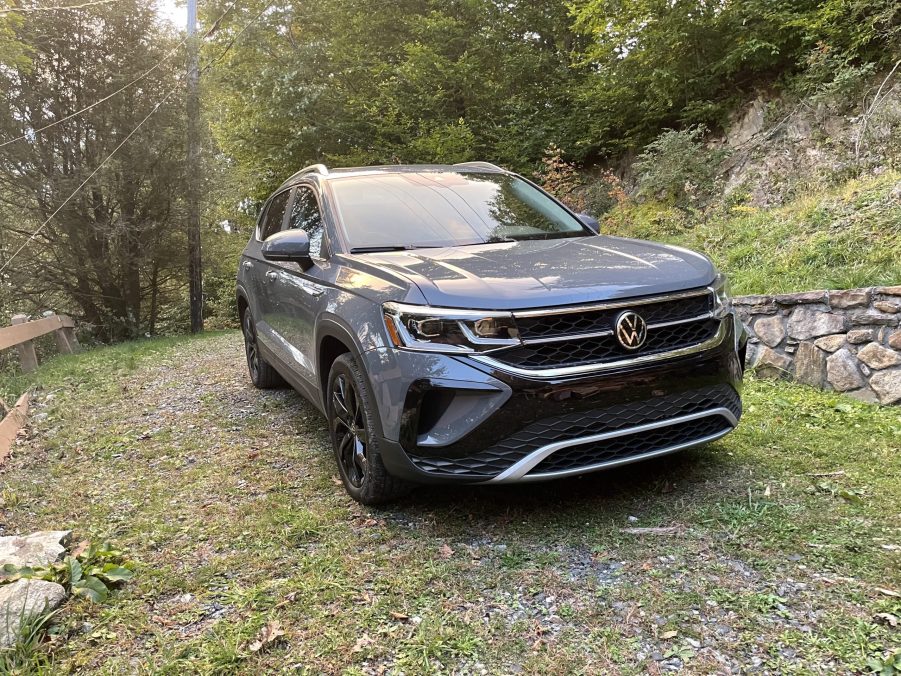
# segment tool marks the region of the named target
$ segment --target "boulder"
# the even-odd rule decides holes
[[[848,349],[842,348],[827,358],[827,381],[837,390],[843,392],[860,388],[865,385],[864,379],[857,367],[856,358]]]
[[[788,333],[790,337],[800,340],[805,340],[830,334],[841,333],[845,331],[845,318],[840,315],[804,307],[800,307],[793,312],[788,321]]]
[[[833,334],[835,335],[830,335],[819,338],[814,341],[815,346],[820,349],[830,353],[834,352],[844,345],[845,341],[845,335],[841,334]]]
[[[777,315],[758,319],[753,326],[753,332],[762,343],[770,347],[776,347],[785,338],[786,334],[781,316]]]
[[[888,345],[895,349],[901,350],[901,330],[892,332],[888,339]]]
[[[852,344],[861,344],[875,340],[874,339],[874,331],[871,329],[856,329],[848,332],[847,335],[847,341]]]
[[[71,531],[39,531],[25,536],[12,536],[0,537],[0,565],[7,564],[12,564],[18,567],[27,566],[44,566],[62,559],[71,538]]]
[[[0,586],[0,648],[9,648],[19,640],[23,624],[58,607],[66,598],[66,592],[60,584],[42,580],[21,579],[13,583]]]
[[[870,301],[870,289],[851,289],[853,290],[835,291],[829,292],[829,302],[831,307],[841,309],[868,306]]]
[[[791,358],[766,346],[762,346],[757,352],[753,364],[755,371],[759,377],[772,378],[780,378],[788,375],[791,364]]]
[[[889,301],[879,301],[874,303],[873,308],[879,311],[890,314],[896,314],[901,312],[901,303]]]
[[[804,342],[799,345],[794,358],[794,379],[798,382],[817,387],[822,386],[826,371],[826,354],[812,343]]]
[[[894,366],[901,365],[901,354],[891,349],[882,346],[875,342],[871,342],[858,351],[858,359],[871,368],[875,370],[879,370]]]
[[[879,396],[880,403],[885,404],[893,404],[901,402],[901,368],[893,368],[885,370],[879,371],[873,375],[870,381],[870,385],[875,393]]]

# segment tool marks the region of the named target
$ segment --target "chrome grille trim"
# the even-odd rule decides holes
[[[549,368],[523,368],[511,365],[485,354],[476,354],[468,355],[470,358],[500,371],[520,376],[548,378],[590,374],[602,371],[625,367],[650,363],[690,355],[717,347],[723,342],[727,334],[731,320],[729,316],[721,320],[715,335],[709,339],[695,345],[668,351],[630,357],[615,361]]]
[[[625,299],[621,301],[597,303],[575,306],[569,306],[522,311],[512,310],[514,318],[538,317],[552,315],[598,311],[644,305],[713,294],[711,286],[706,288],[670,294],[630,299]]]
[[[711,442],[726,435],[737,426],[738,420],[728,408],[714,408],[709,410],[608,432],[552,443],[537,449],[502,472],[491,479],[482,483],[507,483],[553,479],[582,474],[601,469],[610,468],[655,457]],[[529,475],[529,471],[555,452],[562,449],[640,433],[713,416],[721,416],[729,422],[730,428],[717,433],[686,442],[644,453],[577,468]]]

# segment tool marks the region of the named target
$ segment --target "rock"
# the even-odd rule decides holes
[[[786,334],[781,316],[776,315],[759,319],[754,324],[753,331],[762,343],[770,347],[776,347],[784,339]]]
[[[870,380],[870,385],[875,393],[879,396],[880,403],[885,404],[894,404],[901,401],[901,368],[893,368],[875,373]]]
[[[879,403],[879,398],[870,388],[866,387],[845,393],[847,395],[866,403],[874,404]]]
[[[882,346],[875,342],[871,342],[858,351],[858,359],[874,370],[879,370],[893,366],[901,365],[901,354],[891,349]]]
[[[901,312],[901,303],[890,301],[879,301],[874,303],[873,308],[882,312],[892,314],[896,314]]]
[[[71,531],[39,531],[26,536],[12,536],[0,537],[0,565],[7,564],[12,564],[18,567],[27,566],[43,566],[57,561],[61,559],[71,538]]]
[[[869,329],[856,329],[848,332],[847,337],[848,342],[852,344],[860,344],[874,340],[874,331]]]
[[[842,392],[861,388],[866,384],[857,367],[855,356],[847,348],[842,348],[827,358],[827,380],[835,389]]]
[[[898,326],[901,322],[901,316],[883,313],[867,312],[851,316],[850,320],[852,325],[859,326]]]
[[[787,306],[805,304],[825,304],[827,301],[827,292],[818,290],[798,293],[776,295],[774,299],[777,304]]]
[[[20,637],[20,631],[23,623],[58,607],[66,598],[66,592],[60,584],[42,580],[30,580],[23,579],[0,587],[0,648],[8,648],[15,644]]]
[[[876,292],[883,295],[901,296],[901,286],[890,286],[888,287],[880,287],[876,289]]]
[[[822,337],[814,341],[814,345],[821,350],[832,353],[839,349],[845,342],[845,335],[841,334],[835,334]]]
[[[799,340],[804,340],[830,334],[841,333],[845,331],[845,320],[843,316],[809,308],[802,307],[795,310],[788,321],[788,335]]]
[[[901,330],[895,331],[889,336],[888,341],[888,345],[893,348],[901,350]]]
[[[821,388],[826,369],[826,354],[813,344],[808,342],[803,342],[798,347],[794,360],[794,379],[798,382]]]
[[[778,309],[772,296],[756,295],[751,296],[737,297],[733,299],[733,304],[743,317],[747,314],[774,314]]]
[[[842,291],[833,291],[829,293],[829,302],[831,307],[841,309],[868,306],[870,301],[870,289],[853,289]]]
[[[788,374],[791,364],[791,358],[768,347],[764,346],[758,350],[755,361],[753,365],[758,376],[766,378],[779,378],[784,377]]]

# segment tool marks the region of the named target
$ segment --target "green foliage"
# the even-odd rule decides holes
[[[724,149],[708,149],[703,141],[707,128],[703,125],[697,125],[680,131],[666,130],[645,148],[637,158],[633,166],[637,177],[638,195],[643,198],[651,198],[683,204],[700,204],[713,193],[719,165],[728,154]]]
[[[75,596],[81,596],[98,603],[105,601],[109,595],[110,588],[134,578],[134,564],[126,560],[122,552],[113,548],[108,544],[91,544],[74,556],[66,556],[63,561],[40,567],[18,567],[11,564],[4,564],[0,569],[0,584],[7,584],[20,579],[39,579],[59,583]]]
[[[870,671],[881,676],[896,676],[901,673],[901,649],[896,651],[882,655],[874,655],[867,660],[867,666]]]

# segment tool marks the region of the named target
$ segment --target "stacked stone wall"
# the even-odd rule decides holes
[[[901,286],[815,291],[768,296],[745,296],[734,299],[735,306],[750,333],[747,362],[760,376],[788,378],[817,387],[839,391],[865,401],[884,404],[901,404]]]

